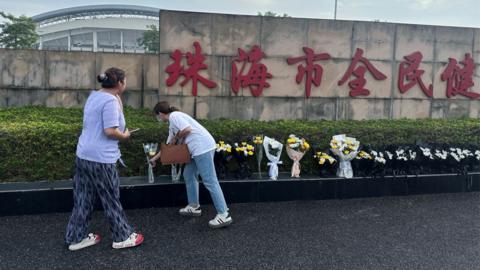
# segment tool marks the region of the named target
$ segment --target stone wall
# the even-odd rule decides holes
[[[96,76],[107,68],[113,66],[122,68],[126,71],[127,81],[127,91],[124,97],[125,103],[130,106],[137,107],[148,104],[152,97],[157,100],[159,80],[158,73],[158,55],[98,53],[84,52],[63,52],[28,50],[16,50],[0,49],[0,107],[9,107],[31,105],[41,105],[53,107],[57,106],[66,107],[78,107],[83,105],[91,89],[97,89],[101,86],[96,82]]]
[[[218,117],[252,119],[367,119],[390,118],[432,118],[479,117],[479,101],[458,95],[452,98],[446,98],[446,82],[439,79],[450,57],[462,62],[466,53],[470,53],[475,61],[479,61],[479,29],[367,22],[247,16],[169,11],[161,11],[160,16],[160,93],[174,103],[184,107],[192,107],[196,103],[196,114],[202,118],[214,118]],[[209,70],[202,74],[218,84],[217,89],[208,89],[200,85],[197,97],[192,97],[190,83],[181,88],[178,83],[170,87],[165,87],[165,80],[169,75],[162,71],[173,61],[168,56],[176,49],[186,52],[193,52],[194,41],[200,42]],[[272,86],[264,90],[261,97],[253,97],[248,89],[243,89],[236,96],[230,89],[232,59],[238,56],[237,48],[247,51],[255,44],[260,45],[266,56],[261,62],[266,65],[273,78],[267,82]],[[348,81],[339,87],[338,82],[346,71],[357,48],[364,50],[363,56],[388,77],[379,82],[366,72],[366,87],[372,93],[368,96],[349,97]],[[313,86],[310,98],[305,98],[304,79],[301,84],[296,84],[297,65],[287,65],[286,58],[304,56],[303,47],[310,47],[317,53],[329,53],[332,59],[315,62],[323,67],[323,75],[320,87]],[[399,63],[408,55],[418,50],[424,55],[420,66],[425,72],[422,77],[426,85],[433,84],[434,98],[427,97],[417,85],[402,95],[397,86]],[[476,69],[473,79],[476,85],[470,90],[480,93],[479,73]]]
[[[103,53],[0,50],[0,107],[19,106],[34,104],[52,106],[82,106],[90,90],[99,86],[95,81],[95,76],[107,67],[114,66],[127,70],[128,90],[124,98],[126,105],[151,108],[159,100],[167,100],[199,118],[227,118],[271,120],[280,119],[328,119],[433,118],[478,117],[480,113],[479,101],[458,95],[451,98],[446,98],[446,82],[440,78],[451,57],[463,62],[466,53],[470,54],[477,63],[480,57],[480,29],[366,22],[247,16],[173,11],[161,10],[160,15],[160,55],[148,55]],[[260,97],[253,97],[248,88],[242,88],[237,95],[231,89],[231,68],[233,59],[237,57],[239,48],[248,52],[253,45],[259,45],[266,56],[260,62],[266,65],[273,78],[268,80],[270,87],[265,89]],[[193,97],[191,80],[184,87],[180,86],[181,78],[169,88],[165,82],[169,76],[164,69],[172,63],[171,54],[176,48],[185,53],[194,51],[193,42],[199,42],[208,68],[199,74],[217,83],[217,88],[209,89],[198,83],[198,95]],[[365,87],[371,91],[369,96],[350,97],[348,81],[339,87],[338,82],[346,71],[357,48],[364,50],[363,56],[388,77],[384,80],[375,80],[367,70]],[[314,62],[324,68],[320,87],[312,86],[311,97],[305,97],[305,77],[299,85],[295,81],[298,64],[287,65],[286,58],[304,56],[303,46],[311,48],[317,53],[330,53],[331,59]],[[399,66],[405,56],[419,50],[423,57],[419,68],[425,71],[421,78],[426,85],[433,84],[433,98],[427,97],[417,84],[406,93],[400,93],[397,83]],[[475,68],[473,79],[475,84],[469,91],[480,93],[479,71]]]

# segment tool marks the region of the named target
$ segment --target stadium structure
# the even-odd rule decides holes
[[[144,53],[144,48],[138,44],[138,39],[142,37],[143,32],[148,29],[148,25],[156,25],[158,30],[159,22],[159,8],[130,5],[91,5],[61,9],[40,14],[32,17],[37,25],[37,32],[40,38],[36,48],[46,50],[85,51]]]

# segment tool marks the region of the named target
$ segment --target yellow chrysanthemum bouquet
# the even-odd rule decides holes
[[[319,167],[320,176],[334,176],[335,174],[335,169],[337,164],[337,160],[333,157],[325,152],[320,151],[316,151],[314,155],[314,159],[316,160]]]
[[[296,135],[292,134],[290,134],[287,140],[286,149],[287,154],[289,157],[293,162],[291,170],[291,177],[299,178],[301,170],[300,169],[300,161],[308,150],[310,149],[310,146],[308,142],[303,138],[297,137]]]
[[[357,156],[360,146],[360,142],[354,138],[348,137],[344,134],[340,134],[342,135],[337,135],[333,136],[330,145],[332,154],[333,153],[338,157],[339,161],[339,166],[337,170],[337,177],[353,178],[353,172],[351,164],[351,160]]]

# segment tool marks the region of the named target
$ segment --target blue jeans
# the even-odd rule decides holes
[[[199,205],[199,190],[198,175],[200,175],[204,185],[210,194],[214,205],[219,214],[223,214],[228,212],[228,210],[224,196],[218,181],[214,164],[214,156],[215,150],[193,157],[191,161],[186,166],[184,170],[184,175],[189,205]]]

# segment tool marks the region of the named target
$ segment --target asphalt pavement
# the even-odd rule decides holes
[[[91,231],[101,234],[103,238],[101,244],[75,252],[68,251],[63,243],[64,232],[70,213],[0,217],[0,269],[215,269],[447,269],[480,269],[480,193],[449,194],[340,200],[235,204],[229,205],[234,222],[230,227],[218,230],[208,228],[208,220],[215,215],[212,205],[203,206],[203,216],[195,218],[179,216],[176,208],[141,209],[127,211],[128,218],[132,225],[146,236],[143,246],[125,250],[113,250],[107,222],[102,212],[95,212],[91,225]]]

